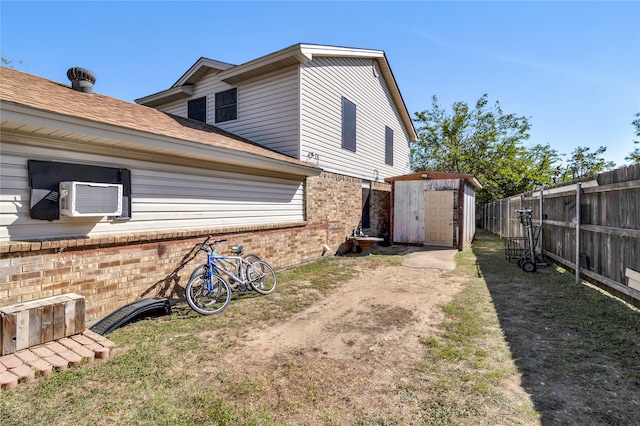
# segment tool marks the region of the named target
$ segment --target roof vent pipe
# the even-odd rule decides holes
[[[67,72],[67,76],[72,84],[72,89],[78,91],[85,93],[92,94],[93,90],[93,86],[96,80],[96,76],[93,72],[83,68],[77,67],[72,67]]]

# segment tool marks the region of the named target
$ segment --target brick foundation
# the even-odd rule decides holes
[[[75,293],[85,297],[87,321],[98,319],[126,304],[145,297],[159,296],[168,297],[183,297],[183,290],[189,275],[196,263],[192,262],[176,273],[172,280],[168,278],[192,247],[209,235],[229,240],[218,248],[220,253],[227,253],[232,245],[245,245],[247,253],[254,253],[268,261],[276,270],[317,259],[323,255],[323,245],[329,246],[329,255],[344,249],[345,239],[358,224],[361,212],[361,179],[323,172],[322,176],[307,178],[306,221],[302,223],[233,227],[122,235],[114,235],[32,242],[0,242],[0,299],[3,306],[68,293]],[[388,219],[389,189],[383,184],[377,184],[376,207],[370,210],[376,215],[372,225]]]

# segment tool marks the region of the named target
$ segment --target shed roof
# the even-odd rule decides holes
[[[433,180],[456,179],[463,179],[471,185],[479,189],[483,187],[473,174],[449,173],[441,172],[423,171],[394,177],[390,177],[385,179],[386,182],[404,181],[423,180],[428,179]]]

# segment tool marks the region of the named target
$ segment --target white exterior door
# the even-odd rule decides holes
[[[449,246],[453,246],[453,199],[454,191],[425,191],[425,244]]]

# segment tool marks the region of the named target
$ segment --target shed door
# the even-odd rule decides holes
[[[425,191],[425,244],[453,246],[453,203],[454,191]]]

